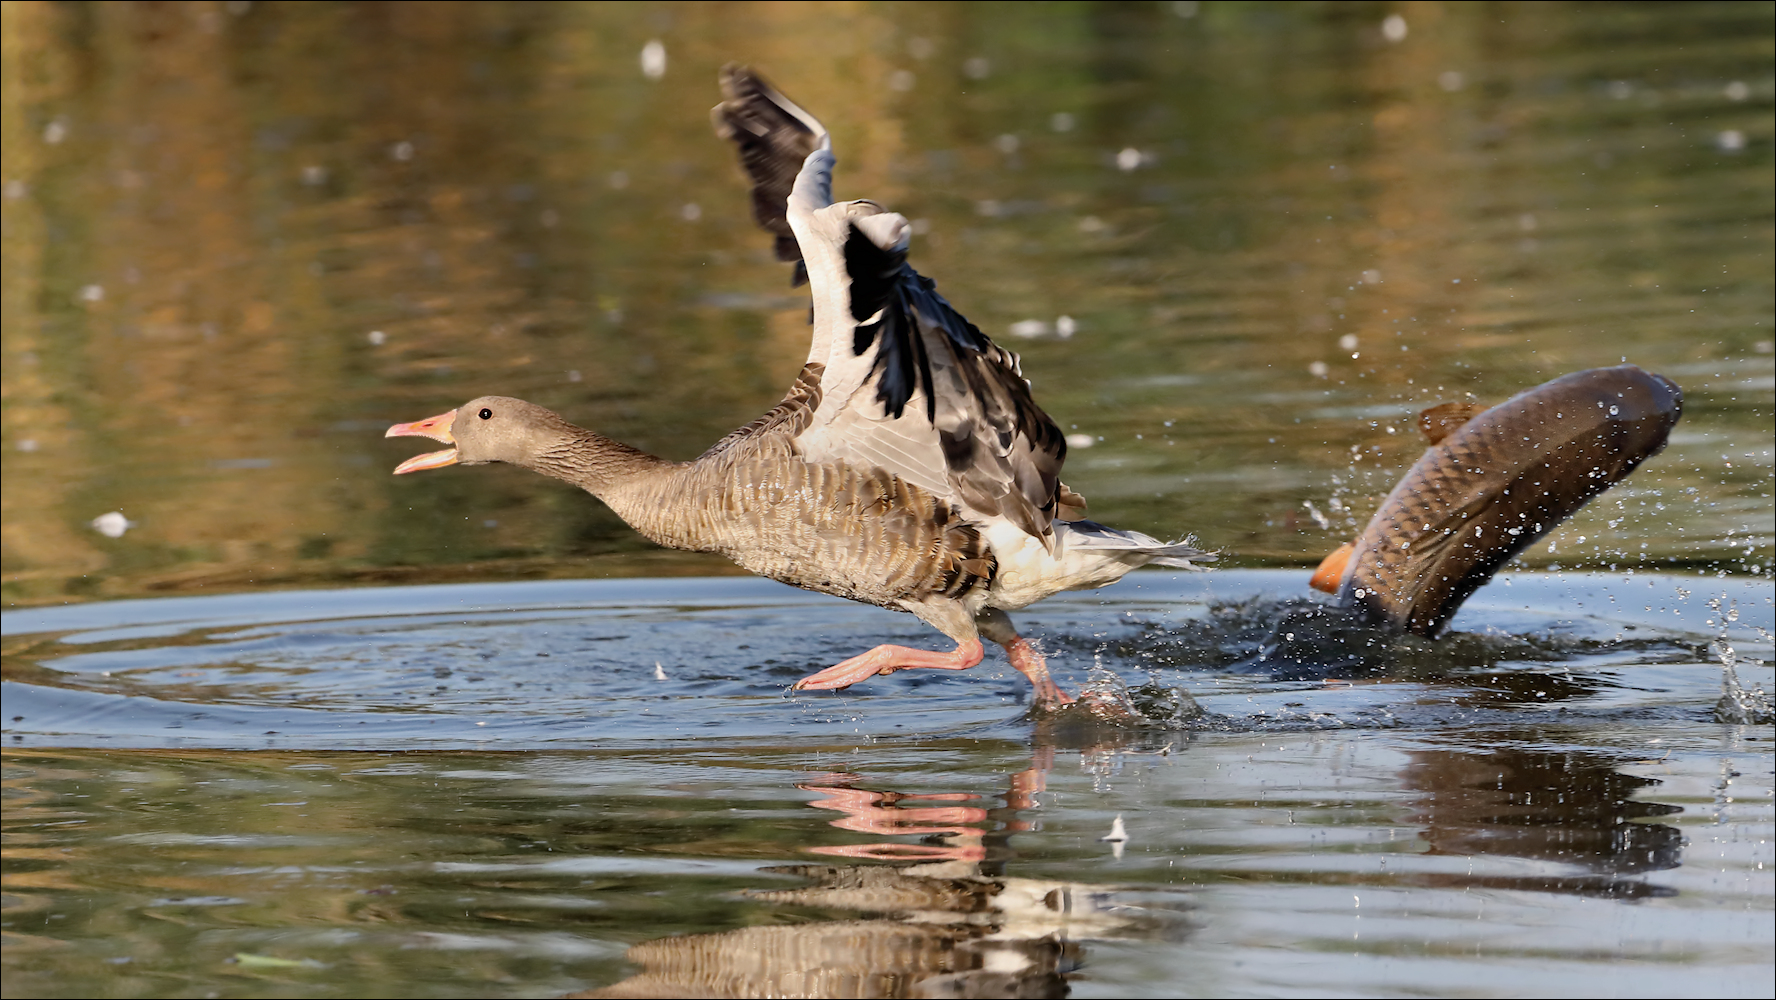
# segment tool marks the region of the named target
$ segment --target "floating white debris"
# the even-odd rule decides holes
[[[646,43],[640,53],[640,69],[647,78],[656,80],[662,78],[666,72],[667,62],[667,54],[663,43],[656,39]]]
[[[79,293],[79,298],[83,301],[89,303],[96,303],[103,300],[105,296],[105,289],[99,284],[90,284],[82,287]]]
[[[1008,155],[1016,153],[1020,145],[1019,137],[1014,134],[1007,133],[999,136],[995,139],[995,146],[1002,153]]]
[[[1323,378],[1327,378],[1329,374],[1329,367],[1324,361],[1316,361],[1311,363],[1308,368],[1310,374],[1316,377]]]
[[[1717,148],[1724,152],[1738,152],[1744,149],[1746,144],[1744,133],[1737,129],[1722,130],[1716,137]]]
[[[1448,92],[1460,91],[1466,82],[1464,76],[1460,71],[1449,70],[1439,74],[1438,79],[1439,87]]]
[[[625,171],[619,170],[611,173],[606,181],[612,189],[619,190],[627,188],[629,181],[629,176]]]
[[[1066,112],[1057,112],[1050,117],[1050,128],[1057,133],[1063,133],[1071,131],[1075,127],[1076,121],[1074,114]]]
[[[90,523],[91,527],[107,537],[112,538],[120,538],[131,528],[135,526],[134,522],[129,521],[121,512],[113,511],[101,515],[93,519]]]
[[[916,75],[909,70],[899,69],[890,74],[888,84],[891,89],[900,92],[912,91],[916,83]]]
[[[1361,281],[1365,284],[1375,285],[1382,282],[1382,273],[1376,269],[1365,269],[1361,275]]]
[[[1381,26],[1383,35],[1389,42],[1396,43],[1403,41],[1408,35],[1408,26],[1406,21],[1400,14],[1391,14],[1384,19]]]
[[[1348,351],[1352,351],[1356,349],[1358,345],[1358,337],[1354,334],[1346,334],[1339,339],[1338,344],[1341,350]]]
[[[1113,858],[1118,860],[1122,858],[1126,842],[1130,839],[1125,828],[1122,815],[1118,814],[1113,821],[1111,831],[1099,840],[1111,844]]]
[[[990,74],[991,68],[989,60],[979,55],[965,60],[963,67],[964,74],[971,79],[984,79]]]
[[[386,341],[386,334],[380,330],[372,330],[366,336],[367,341],[373,346],[382,346]]]
[[[1734,81],[1727,84],[1722,92],[1730,101],[1739,102],[1749,99],[1750,89],[1747,84],[1741,81]]]
[[[391,155],[393,159],[403,162],[409,161],[413,158],[414,152],[414,147],[412,143],[408,141],[402,141],[395,144],[391,149]]]
[[[1073,318],[1067,315],[1062,315],[1055,320],[1054,328],[1056,335],[1063,339],[1071,338],[1078,331],[1078,324]]]
[[[301,173],[302,182],[309,186],[318,186],[325,183],[329,175],[327,170],[324,166],[316,165],[303,166]]]
[[[1067,435],[1065,439],[1067,444],[1070,448],[1081,449],[1090,448],[1096,443],[1096,439],[1090,434],[1078,433]]]
[[[1142,165],[1144,158],[1140,150],[1133,147],[1126,147],[1116,154],[1115,161],[1117,168],[1124,172],[1131,172],[1137,169]]]
[[[656,660],[654,675],[655,681],[664,681],[668,680],[668,676],[665,672],[661,663]]]
[[[696,203],[685,203],[680,210],[680,214],[683,219],[688,222],[694,222],[700,219],[701,215],[701,207]]]
[[[26,438],[18,441],[15,446],[18,451],[28,453],[37,451],[39,447],[39,443],[36,439],[30,438]]]
[[[1009,333],[1013,336],[1027,339],[1045,336],[1050,333],[1050,327],[1047,322],[1035,319],[1026,319],[1012,323],[1009,328]]]

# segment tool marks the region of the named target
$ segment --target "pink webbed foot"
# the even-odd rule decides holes
[[[901,669],[929,668],[951,670],[969,669],[979,663],[984,655],[983,646],[977,638],[960,643],[950,654],[885,644],[802,679],[793,686],[793,690],[833,690],[845,688],[879,674],[888,674]]]
[[[1075,700],[1058,687],[1049,675],[1044,658],[1031,647],[1024,638],[1020,637],[1004,646],[1013,667],[1026,676],[1032,682],[1036,706],[1044,708],[1051,708],[1070,703]]]

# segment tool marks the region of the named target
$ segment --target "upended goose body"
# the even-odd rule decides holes
[[[1467,599],[1509,561],[1663,448],[1682,411],[1682,390],[1666,377],[1626,364],[1571,373],[1537,386],[1483,411],[1471,404],[1445,404],[1420,413],[1419,424],[1430,446],[1385,499],[1358,539],[1325,558],[1311,582],[1314,587],[1337,595],[1338,605],[1365,623],[1428,636],[1438,635]]]
[[[396,474],[459,464],[511,463],[578,485],[603,501],[641,534],[666,547],[721,553],[748,570],[795,586],[911,613],[957,642],[949,653],[884,644],[803,679],[795,689],[836,689],[903,668],[967,669],[983,659],[982,635],[1004,647],[1013,666],[1030,679],[1039,705],[1070,701],[1049,677],[1043,657],[1019,637],[1006,613],[1060,591],[1104,586],[1149,562],[1186,568],[1208,556],[1195,548],[1078,519],[1084,503],[1058,480],[1067,447],[1058,426],[1033,400],[1015,355],[996,346],[906,264],[910,228],[905,218],[869,201],[832,201],[830,139],[820,123],[740,67],[723,70],[724,102],[714,110],[718,132],[735,140],[754,186],[754,213],[811,285],[813,337],[807,361],[783,401],[688,463],[670,462],[573,425],[549,410],[521,400],[487,395],[436,417],[390,427],[386,436],[427,436],[452,446],[402,462]]]

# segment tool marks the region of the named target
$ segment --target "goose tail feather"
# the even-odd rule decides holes
[[[1217,553],[1197,548],[1190,537],[1174,542],[1166,542],[1140,532],[1111,528],[1089,520],[1056,522],[1057,533],[1066,547],[1104,552],[1117,551],[1136,552],[1146,557],[1143,561],[1148,564],[1195,570],[1202,569],[1194,563],[1217,561]]]

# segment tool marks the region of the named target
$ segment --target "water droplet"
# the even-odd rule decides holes
[[[646,42],[640,54],[640,68],[646,78],[658,80],[664,76],[667,66],[667,53],[662,42],[656,39]]]

